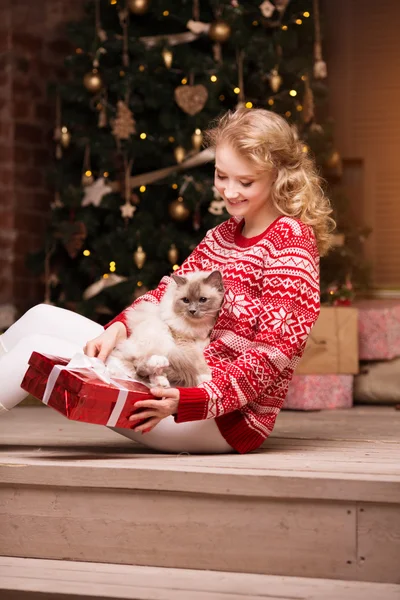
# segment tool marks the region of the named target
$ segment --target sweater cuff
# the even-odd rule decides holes
[[[205,390],[201,388],[182,388],[178,387],[180,394],[180,398],[177,412],[175,416],[175,422],[180,423],[190,421],[204,420],[206,418],[209,399]]]

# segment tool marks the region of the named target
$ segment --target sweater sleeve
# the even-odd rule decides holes
[[[140,303],[145,302],[150,302],[156,304],[160,302],[171,280],[171,276],[164,276],[160,282],[156,289],[152,290],[141,296],[103,327],[106,329],[115,322],[121,322],[126,326],[128,336],[132,333],[127,326],[126,315],[126,311],[131,308],[136,306]],[[180,268],[174,273],[181,275],[198,270],[202,268],[201,262],[202,252],[207,243],[207,239],[212,231],[211,229],[205,237],[182,264]]]
[[[319,260],[314,241],[308,236],[295,236],[288,240],[284,240],[273,256],[268,258],[264,275],[260,314],[258,320],[255,337],[248,341],[247,349],[232,362],[227,363],[225,370],[214,370],[212,380],[204,383],[196,388],[180,388],[180,401],[175,421],[180,422],[213,418],[231,412],[257,400],[258,396],[268,388],[285,369],[295,366],[294,358],[302,355],[310,331],[319,314]]]

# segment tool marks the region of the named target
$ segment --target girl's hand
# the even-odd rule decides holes
[[[180,394],[179,390],[175,388],[153,388],[149,391],[160,400],[144,400],[135,403],[135,408],[144,408],[149,409],[133,415],[128,419],[131,421],[139,421],[145,419],[147,421],[134,429],[135,432],[149,433],[161,420],[176,413],[178,409]]]
[[[86,346],[84,348],[84,353],[90,357],[96,357],[105,362],[108,357],[116,345],[127,338],[127,330],[122,322],[115,322],[99,336],[87,342]]]

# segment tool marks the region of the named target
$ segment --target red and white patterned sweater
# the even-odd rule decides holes
[[[212,380],[194,388],[180,388],[180,399],[176,423],[214,418],[224,438],[238,453],[245,453],[257,448],[270,434],[287,393],[289,383],[303,352],[310,331],[319,314],[320,299],[319,286],[319,256],[312,228],[296,219],[283,216],[276,219],[259,237],[245,238],[241,233],[243,223],[241,219],[231,218],[209,232],[176,273],[183,274],[198,270],[221,270],[225,287],[225,297],[219,316],[212,332],[210,344],[205,350],[205,358],[212,371]],[[164,276],[156,290],[147,293],[133,303],[147,301],[159,303],[171,279]],[[106,326],[116,321],[126,324],[123,312]]]

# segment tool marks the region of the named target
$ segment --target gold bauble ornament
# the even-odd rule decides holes
[[[100,74],[97,69],[92,69],[92,71],[86,73],[83,79],[84,85],[88,91],[92,93],[96,93],[100,91],[103,86],[103,81]]]
[[[134,262],[138,269],[140,269],[144,266],[146,259],[146,254],[143,249],[143,248],[140,244],[137,249],[134,253],[133,256]]]
[[[61,129],[60,141],[61,145],[63,148],[67,148],[70,144],[71,140],[71,134],[68,129],[67,127],[63,126]]]
[[[189,217],[190,213],[189,209],[187,207],[184,203],[183,197],[179,197],[169,205],[169,213],[172,218],[177,221],[185,221]]]
[[[211,23],[211,24],[208,34],[211,39],[215,42],[223,43],[227,41],[231,34],[231,29],[230,25],[226,22],[222,20],[218,20]]]
[[[168,258],[169,262],[173,265],[177,263],[178,262],[179,254],[178,250],[175,244],[171,244],[171,245],[168,251]]]
[[[167,48],[164,48],[162,52],[162,56],[164,61],[165,66],[169,69],[171,68],[173,60],[173,55],[172,51]]]
[[[191,137],[192,141],[193,148],[197,151],[199,151],[202,146],[203,141],[203,137],[201,129],[197,128]]]
[[[269,80],[270,86],[273,92],[276,93],[278,92],[281,86],[282,82],[282,78],[279,74],[277,69],[275,68],[273,69],[272,69],[269,76]]]
[[[142,15],[148,12],[148,11],[150,7],[150,0],[128,0],[128,7],[130,11],[131,12],[136,15]]]
[[[174,150],[174,153],[175,159],[178,164],[182,163],[185,158],[186,154],[186,153],[185,149],[181,146],[177,146]]]

